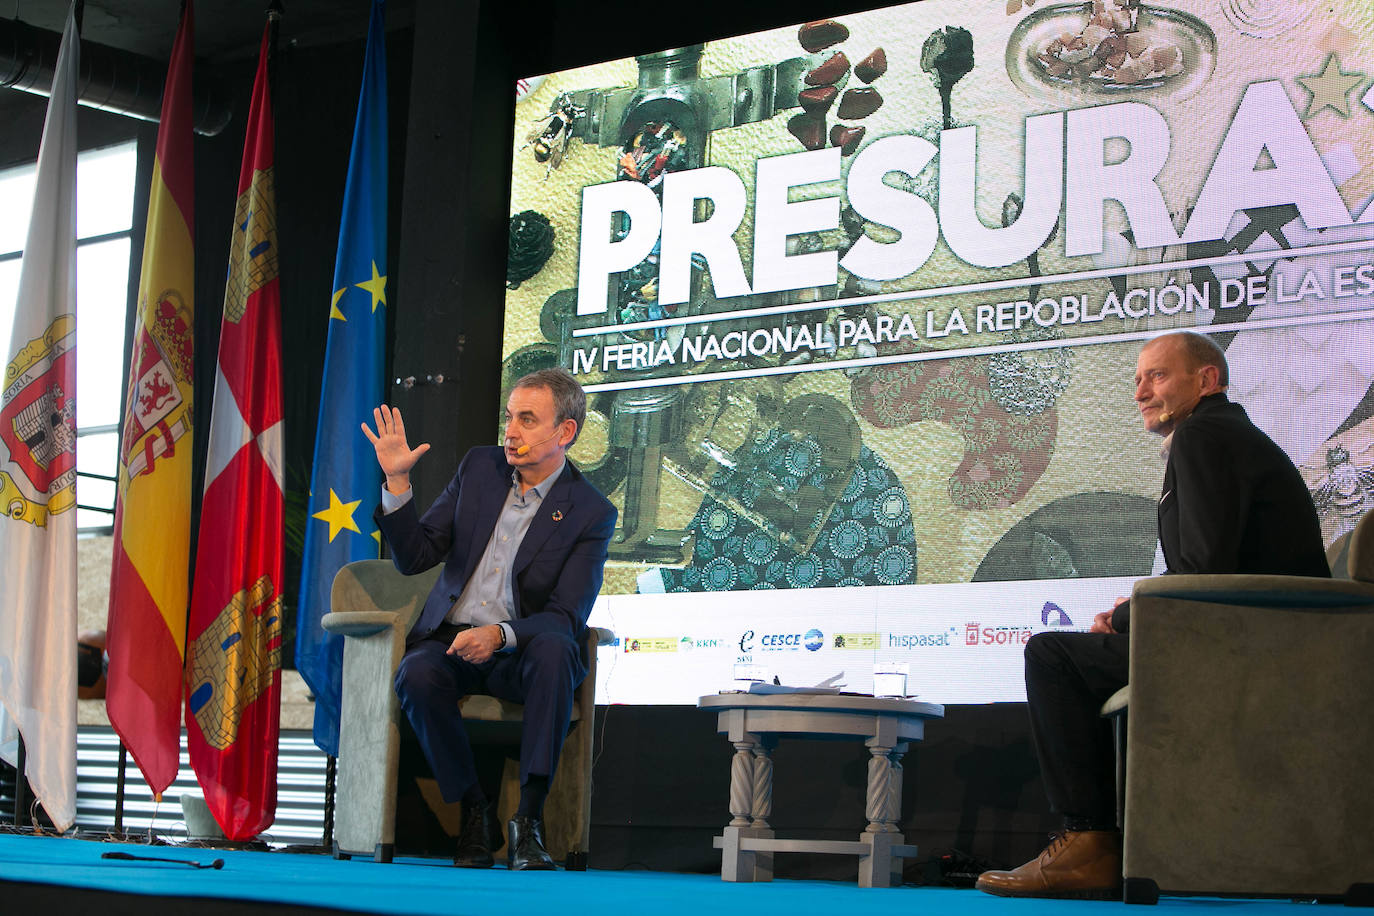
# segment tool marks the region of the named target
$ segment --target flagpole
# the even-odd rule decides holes
[[[24,814],[29,806],[27,780],[25,775],[26,761],[26,754],[23,736],[19,734],[16,755],[16,777],[14,821],[16,828],[22,827]]]
[[[281,0],[269,0],[266,10],[269,27],[268,64],[269,72],[269,86],[275,97],[276,81],[276,71],[275,64],[277,56],[279,27],[284,14],[284,9]]]
[[[337,757],[330,755],[326,755],[326,775],[322,833],[322,847],[326,853],[333,850],[333,842],[335,805],[335,798],[337,779]]]
[[[128,753],[122,739],[119,743],[119,750],[116,789],[114,828],[114,834],[120,838],[124,838],[123,820],[126,784],[127,758]]]
[[[22,813],[30,806],[26,797],[28,793],[28,783],[25,775],[26,763],[26,751],[22,733],[18,738],[17,756],[16,805],[16,827],[20,824]],[[77,41],[79,46],[83,25],[85,0],[73,0],[73,16],[75,24]],[[56,76],[54,76],[54,89],[56,81]],[[32,827],[32,818],[29,823]]]

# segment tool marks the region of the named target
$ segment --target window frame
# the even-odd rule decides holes
[[[77,246],[78,265],[82,250],[114,241],[128,240],[128,255],[123,276],[125,293],[120,299],[123,305],[118,359],[113,360],[116,377],[107,380],[120,391],[120,403],[114,423],[81,425],[79,419],[77,428],[78,450],[81,438],[100,435],[115,435],[114,467],[95,470],[77,469],[77,513],[98,513],[106,517],[102,524],[83,524],[78,520],[77,532],[79,536],[108,535],[113,533],[118,476],[118,438],[126,406],[123,393],[128,359],[127,349],[131,312],[130,303],[136,298],[139,268],[135,261],[136,252],[141,253],[143,230],[137,219],[140,209],[146,209],[146,180],[140,173],[140,165],[145,154],[139,136],[133,134],[127,138],[78,151],[78,175],[83,158],[116,154],[125,151],[132,153],[128,222],[125,228],[82,237],[78,233]],[[108,499],[83,499],[90,491],[90,487],[82,494],[82,478],[108,485],[99,487],[103,498],[108,489]],[[0,265],[22,260],[24,248],[0,251]],[[0,169],[0,174],[9,174],[25,169],[33,170],[36,160]],[[103,376],[99,384],[107,383]]]

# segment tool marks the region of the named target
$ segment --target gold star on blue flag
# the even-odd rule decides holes
[[[361,90],[345,188],[333,284],[328,303],[328,332],[302,568],[296,649],[297,667],[315,697],[314,741],[326,754],[337,756],[342,674],[343,638],[324,632],[320,620],[328,611],[333,576],[345,563],[379,556],[378,534],[369,513],[356,513],[360,503],[378,501],[382,483],[381,473],[358,429],[384,397],[387,225],[387,106],[383,0],[373,0]]]
[[[326,522],[329,530],[328,539],[331,544],[337,535],[345,530],[361,533],[353,516],[362,499],[344,503],[337,495],[335,491],[331,488],[329,492],[329,508],[314,513],[312,517]]]

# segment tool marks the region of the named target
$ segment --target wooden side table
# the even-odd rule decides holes
[[[901,860],[917,855],[917,846],[907,845],[897,823],[901,807],[902,757],[911,741],[922,740],[926,719],[943,717],[943,705],[906,700],[855,696],[798,694],[718,694],[700,697],[698,707],[718,712],[718,729],[736,748],[731,767],[729,810],[733,818],[713,843],[722,850],[722,880],[743,882],[772,880],[774,852],[808,852],[859,856],[859,886],[887,887],[900,882]],[[776,838],[768,820],[772,813],[772,750],[781,735],[801,737],[857,737],[870,749],[866,812],[869,823],[856,842]]]

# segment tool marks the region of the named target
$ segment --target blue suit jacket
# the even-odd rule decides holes
[[[603,569],[617,516],[616,510],[569,461],[546,495],[517,552],[513,568],[514,617],[509,623],[521,646],[541,632],[561,632],[579,641],[602,581]],[[499,446],[473,448],[464,458],[451,482],[422,517],[417,517],[414,499],[388,516],[379,507],[373,517],[392,550],[395,566],[406,575],[416,574],[443,562],[444,568],[407,638],[408,645],[424,639],[438,627],[457,599],[486,549],[510,486],[512,470]]]

